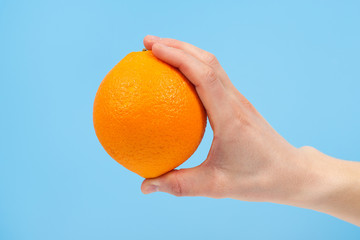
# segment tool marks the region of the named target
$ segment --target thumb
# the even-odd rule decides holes
[[[173,170],[167,173],[156,178],[149,179],[145,179],[142,184],[141,190],[144,194],[148,194],[156,191],[165,192],[177,196],[202,196],[206,193],[206,189],[208,184],[208,178],[205,170],[202,166],[198,166],[194,168],[183,169],[177,170]]]

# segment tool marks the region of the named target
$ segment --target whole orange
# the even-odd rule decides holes
[[[150,51],[133,52],[129,54],[118,63],[106,76],[101,83],[95,97],[93,112],[93,121],[96,134],[101,144],[109,155],[126,168],[145,178],[153,178],[161,175],[175,168],[184,162],[195,152],[203,137],[206,125],[206,112],[192,84],[175,68],[157,59]]]

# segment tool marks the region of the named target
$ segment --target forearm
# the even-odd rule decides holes
[[[298,202],[295,201],[293,205],[314,210],[328,214],[360,226],[360,163],[336,159],[326,155],[312,148],[306,148],[303,152],[306,159],[312,166],[309,170],[311,172],[306,180],[307,184],[302,199]]]

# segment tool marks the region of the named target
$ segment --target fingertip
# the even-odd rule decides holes
[[[153,49],[152,48],[152,44],[146,39],[146,36],[143,41],[144,47],[149,50]]]
[[[159,191],[159,183],[154,180],[146,179],[145,179],[142,184],[141,186],[141,190],[143,194],[148,194]]]
[[[146,37],[145,35],[143,42],[145,47],[149,50],[151,50],[154,43],[160,40],[162,38],[155,36],[151,35],[147,35]]]

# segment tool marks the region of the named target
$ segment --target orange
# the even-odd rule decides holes
[[[101,144],[110,156],[126,168],[145,178],[153,178],[161,175],[175,168],[184,162],[194,153],[201,141],[206,127],[206,112],[192,84],[175,68],[157,59],[150,51],[132,52],[120,61],[103,79],[96,94],[93,110],[93,121],[96,134]]]

